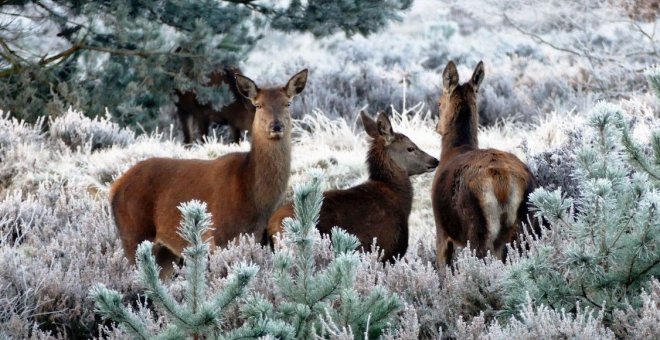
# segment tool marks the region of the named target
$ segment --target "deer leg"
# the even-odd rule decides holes
[[[208,135],[210,124],[208,117],[200,117],[197,122],[198,129],[199,131],[200,139],[205,142]]]
[[[193,124],[193,119],[192,115],[182,109],[178,108],[178,114],[182,126],[183,134],[183,144],[192,144]]]
[[[159,276],[161,280],[165,280],[171,278],[174,271],[174,263],[180,264],[182,259],[178,256],[165,245],[159,242],[156,242],[153,247],[153,253],[156,259],[156,263],[161,267],[161,271]]]
[[[437,270],[439,274],[444,275],[447,265],[450,265],[453,255],[453,243],[449,235],[440,227],[437,230],[436,243],[436,264]]]
[[[242,139],[242,132],[239,128],[233,127],[231,127],[233,139],[233,143],[239,144]]]

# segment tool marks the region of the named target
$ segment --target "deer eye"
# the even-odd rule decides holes
[[[287,102],[286,105],[286,107],[290,107],[291,103],[292,102]]]
[[[263,106],[264,105],[258,104],[254,104],[255,108],[257,109],[261,109]]]
[[[414,152],[415,150],[415,148],[413,147],[408,147],[407,150],[409,152]]]

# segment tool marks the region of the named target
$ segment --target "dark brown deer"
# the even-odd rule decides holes
[[[392,261],[397,257],[405,255],[408,245],[408,219],[412,208],[413,190],[409,176],[432,171],[438,164],[438,160],[421,150],[407,136],[393,131],[390,121],[384,113],[380,114],[376,122],[362,112],[361,117],[366,132],[372,139],[367,158],[369,178],[366,182],[346,190],[332,190],[324,192],[323,202],[317,227],[322,234],[329,234],[335,225],[356,236],[365,250],[371,250],[374,238],[378,247],[383,250],[382,261]],[[282,219],[293,216],[293,205],[289,203],[277,210],[269,220],[268,235],[273,242],[272,237],[282,230]]]
[[[213,229],[204,237],[217,246],[222,246],[240,234],[264,235],[269,217],[282,202],[288,185],[291,159],[291,116],[289,109],[292,98],[303,91],[307,78],[307,69],[293,76],[284,87],[260,89],[247,77],[236,74],[237,88],[256,108],[250,152],[231,153],[213,160],[187,160],[163,158],[151,158],[138,163],[130,169],[113,184],[110,194],[111,206],[127,258],[134,263],[137,245],[146,240],[154,241],[154,251],[158,264],[163,268],[162,277],[168,277],[172,271],[172,261],[179,259],[186,242],[177,233],[181,218],[177,207],[180,203],[195,199],[207,202],[209,210],[213,216]]]
[[[498,258],[504,260],[505,243],[513,241],[521,231],[521,222],[527,222],[528,212],[527,202],[528,196],[536,187],[536,181],[526,165],[513,154],[493,149],[478,149],[478,122],[477,95],[480,85],[484,78],[484,63],[479,62],[470,80],[460,86],[456,65],[450,60],[443,73],[443,93],[439,102],[441,115],[436,129],[442,137],[442,148],[439,166],[436,171],[432,189],[432,201],[437,233],[437,266],[439,271],[444,271],[444,265],[451,263],[454,245],[465,246],[468,241],[479,257],[485,257],[488,251]]]
[[[184,92],[176,91],[178,99],[176,104],[177,112],[182,126],[184,137],[184,144],[189,144],[193,142],[194,128],[196,126],[199,132],[200,138],[206,137],[212,123],[229,126],[232,133],[233,142],[239,143],[244,131],[250,132],[253,119],[254,119],[255,109],[250,100],[241,95],[237,87],[234,75],[243,73],[237,68],[224,68],[223,70],[214,72],[210,75],[210,79],[207,86],[215,86],[226,85],[233,96],[234,100],[220,109],[219,111],[213,109],[210,104],[203,105],[198,102],[195,93],[191,91]]]

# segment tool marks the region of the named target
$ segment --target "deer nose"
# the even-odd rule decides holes
[[[434,158],[433,159],[430,163],[431,163],[431,167],[434,168],[438,166],[439,164],[439,160]]]
[[[271,132],[276,133],[282,133],[284,130],[284,124],[280,121],[275,121],[270,123],[270,128]]]

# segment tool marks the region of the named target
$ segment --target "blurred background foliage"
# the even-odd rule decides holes
[[[206,87],[207,77],[212,71],[227,65],[238,65],[251,51],[264,32],[272,29],[287,32],[311,32],[316,38],[342,32],[348,35],[367,35],[383,28],[389,21],[400,19],[400,12],[410,7],[412,0],[333,1],[327,0],[308,2],[299,1],[209,0],[168,1],[158,0],[51,1],[5,1],[0,2],[0,107],[15,117],[33,122],[40,116],[62,114],[70,105],[92,116],[103,114],[107,108],[120,125],[133,125],[149,130],[155,127],[161,109],[174,102],[174,90],[195,90],[201,104],[211,103],[217,109],[233,99],[226,88]]]

